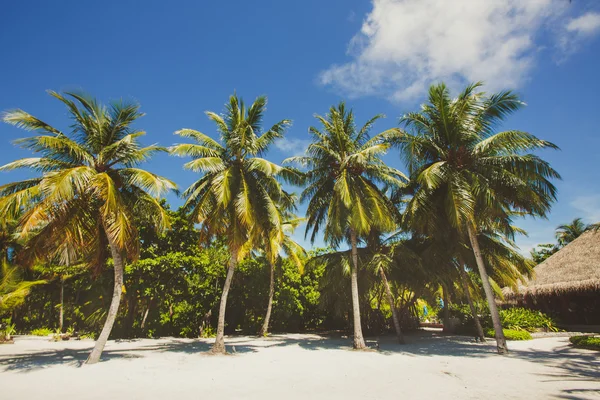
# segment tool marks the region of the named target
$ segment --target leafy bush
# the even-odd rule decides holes
[[[47,328],[36,328],[38,329],[34,329],[29,333],[32,335],[37,336],[41,336],[45,337],[50,335],[54,333],[53,332],[51,329]]]
[[[536,311],[524,308],[512,308],[499,311],[503,327],[512,330],[524,330],[530,332],[534,332],[538,330],[551,331],[558,331],[556,324],[550,317],[540,311]]]
[[[503,328],[508,330],[532,332],[541,330],[546,331],[558,331],[555,321],[544,313],[524,308],[512,308],[510,309],[500,310],[500,316]],[[459,319],[461,324],[456,331],[460,334],[470,334],[475,335],[475,328],[474,321],[468,304],[451,304],[449,310],[450,317],[454,317]],[[492,321],[488,310],[486,304],[476,304],[477,312],[484,330],[492,328]]]
[[[600,351],[600,337],[596,336],[573,336],[568,340],[576,347]]]
[[[530,340],[533,338],[529,332],[523,330],[503,329],[504,336],[508,340]],[[494,329],[488,329],[485,333],[486,337],[491,337],[491,338],[495,337],[495,333]]]

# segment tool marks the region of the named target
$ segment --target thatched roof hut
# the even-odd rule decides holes
[[[511,290],[507,288],[503,290],[505,298],[509,299],[521,295],[539,296],[548,295],[558,295],[572,292],[593,291],[600,291],[600,230],[589,230],[534,268],[534,276],[523,285],[520,285],[516,294]]]

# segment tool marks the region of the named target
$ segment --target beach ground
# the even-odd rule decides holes
[[[572,348],[565,337],[543,338],[520,342],[509,342],[510,356],[496,355],[493,339],[481,345],[468,337],[443,335],[431,331],[407,336],[407,345],[397,345],[392,336],[367,340],[373,351],[352,351],[350,339],[343,337],[327,337],[309,334],[282,334],[263,338],[236,336],[226,338],[230,356],[214,356],[206,354],[213,340],[168,338],[109,341],[100,364],[82,365],[94,343],[89,340],[53,342],[40,337],[17,337],[14,344],[0,345],[0,399],[260,399],[510,399],[600,399],[600,352]]]

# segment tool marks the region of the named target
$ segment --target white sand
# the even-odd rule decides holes
[[[382,338],[379,351],[359,352],[349,350],[349,339],[329,339],[314,335],[276,335],[266,339],[243,337],[226,338],[231,352],[235,346],[236,354],[228,356],[209,356],[200,352],[209,348],[211,340],[162,339],[109,342],[100,364],[79,367],[94,343],[90,341],[51,342],[38,338],[22,338],[13,345],[0,345],[0,399],[234,399],[547,399],[552,398],[575,399],[600,398],[600,353],[571,348],[566,338],[546,338],[523,342],[509,342],[512,355],[505,357],[495,355],[493,343],[477,344],[464,337],[446,336],[426,333],[407,337],[409,344],[402,346],[394,344],[391,337]],[[375,341],[369,340],[368,345],[375,346]]]

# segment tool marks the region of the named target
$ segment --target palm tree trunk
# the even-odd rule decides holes
[[[94,348],[86,361],[86,364],[94,364],[98,362],[109,337],[118,312],[122,292],[123,282],[123,260],[120,252],[109,237],[109,244],[114,264],[114,282],[113,295],[105,323],[98,339],[95,344]]]
[[[65,277],[61,276],[60,281],[60,299],[59,320],[59,329],[62,334],[63,331],[64,311],[64,278]]]
[[[386,275],[382,267],[379,268],[380,275],[384,284],[385,289],[392,313],[392,317],[397,337],[398,343],[403,344],[405,343],[402,331],[401,330],[400,322],[395,303]]]
[[[467,224],[467,228],[471,244],[479,271],[486,296],[493,323],[497,345],[497,350],[499,354],[508,354],[508,347],[503,332],[500,318],[493,292],[481,253],[477,237],[473,227],[469,224]]]
[[[353,347],[360,350],[366,348],[362,332],[359,301],[358,280],[358,265],[357,242],[357,237],[355,232],[352,228],[350,231],[351,237],[351,252],[352,256],[351,275],[351,288],[353,311],[354,332]]]
[[[266,314],[265,319],[261,328],[259,332],[259,336],[267,336],[268,330],[272,309],[273,300],[274,296],[275,281],[274,277],[275,267],[274,263],[270,262],[270,281],[269,296]]]
[[[140,329],[144,330],[145,326],[149,312],[152,307],[154,303],[154,297],[152,297],[149,302],[144,313],[141,323],[140,328]]]
[[[485,338],[482,326],[472,299],[468,282],[468,277],[465,271],[464,266],[465,265],[461,256],[459,259],[460,264],[458,268],[459,272],[460,280],[463,287],[463,290],[467,298],[468,303],[473,317],[476,328],[477,334],[481,342],[485,342]]]
[[[442,284],[442,296],[444,304],[443,317],[443,332],[447,332],[448,330],[450,318],[449,315],[449,296],[448,289],[446,284]]]
[[[226,278],[223,289],[220,304],[218,320],[216,339],[211,351],[213,354],[226,354],[226,349],[224,339],[225,317],[227,298],[234,272],[238,262],[237,257],[238,253],[237,249],[232,249],[231,256]]]

